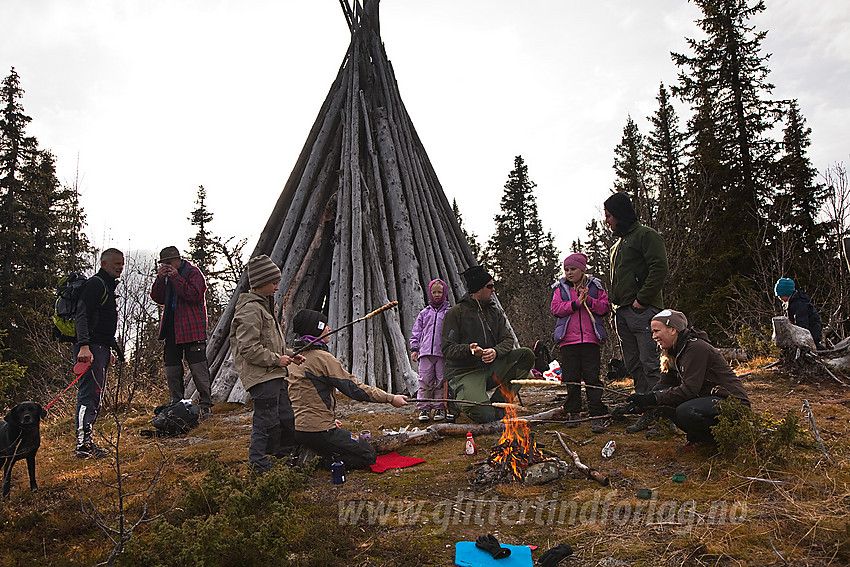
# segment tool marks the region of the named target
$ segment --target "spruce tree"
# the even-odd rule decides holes
[[[18,75],[13,66],[9,75],[4,79],[0,88],[0,160],[0,263],[0,309],[7,313],[10,289],[20,261],[18,256],[20,249],[16,244],[28,240],[25,228],[20,221],[21,205],[20,201],[23,188],[22,172],[26,163],[31,162],[37,146],[35,138],[26,136],[25,130],[31,118],[25,114],[21,102],[24,92]]]
[[[217,315],[220,310],[219,293],[217,282],[216,264],[218,260],[220,240],[208,230],[208,225],[212,222],[214,215],[208,208],[206,202],[206,191],[203,185],[199,185],[197,195],[196,208],[192,210],[189,219],[191,225],[197,227],[197,233],[189,239],[189,255],[192,261],[200,270],[205,277],[207,282],[206,300],[213,319],[217,320]]]
[[[586,226],[587,238],[584,242],[578,241],[573,243],[572,252],[582,252],[588,257],[588,271],[601,280],[606,290],[610,288],[610,249],[617,239],[611,231],[594,217]]]
[[[482,262],[482,248],[478,241],[478,238],[475,232],[468,232],[464,226],[462,217],[457,204],[456,199],[452,199],[452,210],[465,238],[466,239],[475,258],[480,262]]]
[[[630,116],[628,116],[622,139],[615,149],[614,169],[616,176],[613,189],[617,192],[624,192],[629,195],[639,219],[647,225],[654,226],[654,216],[656,205],[656,199],[650,193],[646,184],[646,170],[644,142],[637,126]]]
[[[764,231],[761,227],[766,207],[772,200],[772,190],[769,181],[777,145],[767,135],[776,122],[777,104],[767,98],[773,87],[768,81],[767,55],[761,54],[761,44],[767,32],[756,32],[748,20],[766,9],[761,0],[693,0],[704,15],[697,23],[707,36],[702,40],[687,39],[692,55],[672,54],[673,60],[680,70],[678,83],[672,93],[691,105],[694,114],[688,125],[688,135],[691,142],[686,188],[691,206],[690,219],[696,223],[690,229],[698,246],[689,251],[686,274],[680,274],[681,306],[703,326],[715,318],[724,319],[727,300],[746,286],[745,278],[755,271],[753,251],[761,248]]]
[[[679,233],[679,222],[682,212],[688,208],[684,199],[682,177],[684,149],[684,136],[679,130],[678,117],[671,103],[669,93],[662,82],[657,96],[658,108],[649,120],[653,127],[646,139],[645,152],[648,175],[657,192],[657,214],[654,227],[663,235],[670,232]]]
[[[790,101],[786,118],[781,155],[776,164],[776,193],[770,217],[774,219],[778,229],[783,231],[792,230],[801,243],[801,252],[808,253],[816,251],[819,247],[818,242],[824,235],[824,229],[818,222],[817,216],[826,197],[826,187],[816,182],[818,172],[813,166],[807,154],[807,150],[811,144],[810,137],[811,133],[796,101]]]
[[[551,232],[544,232],[538,213],[536,199],[533,191],[536,185],[528,176],[528,168],[521,156],[517,156],[504,188],[501,204],[501,212],[495,216],[495,233],[487,243],[487,266],[492,272],[498,283],[497,290],[501,301],[521,343],[527,345],[533,344],[535,340],[549,337],[554,321],[549,311],[551,295],[549,285],[557,278],[559,263],[558,255]]]
[[[39,149],[37,139],[26,135],[26,127],[31,120],[25,113],[21,102],[24,92],[17,74],[13,67],[10,75],[3,80],[0,90],[0,263],[0,332],[7,332],[6,343],[13,358],[30,369],[21,387],[26,388],[29,376],[55,376],[61,351],[53,346],[45,348],[51,336],[52,297],[60,272],[81,269],[83,256],[88,252],[87,242],[81,233],[84,217],[75,192],[61,186],[56,174],[56,158],[50,151]]]

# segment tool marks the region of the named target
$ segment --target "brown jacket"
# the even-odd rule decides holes
[[[300,353],[305,357],[305,361],[298,365],[292,364],[287,379],[289,395],[295,415],[295,430],[303,432],[313,432],[326,431],[335,427],[336,390],[357,401],[391,403],[394,396],[380,389],[363,384],[345,370],[337,359],[327,351],[325,344]]]
[[[287,368],[278,366],[282,355],[286,354],[286,347],[283,334],[272,313],[273,297],[263,296],[252,291],[240,294],[231,325],[230,338],[231,349],[239,377],[246,391],[258,384],[277,378],[285,378],[288,373]]]
[[[713,395],[724,397],[735,397],[749,407],[750,402],[740,379],[732,370],[721,353],[707,341],[707,335],[701,331],[687,330],[680,335],[675,346],[670,354],[675,356],[675,370],[667,373],[656,387],[655,393],[660,405],[676,406],[691,399]]]

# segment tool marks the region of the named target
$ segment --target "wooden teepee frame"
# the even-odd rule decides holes
[[[354,0],[353,7],[345,0],[340,0],[352,37],[347,53],[291,174],[251,255],[267,254],[283,269],[278,301],[281,306],[284,325],[302,308],[325,310],[334,329],[390,301],[399,300],[399,307],[337,333],[329,348],[352,374],[365,382],[395,392],[414,392],[417,374],[411,366],[406,339],[425,300],[424,288],[437,276],[448,283],[447,298],[454,303],[465,291],[459,272],[476,262],[400,97],[393,71],[379,36],[378,0]],[[207,354],[213,378],[213,400],[245,402],[248,396],[242,388],[233,365],[228,336],[237,296],[248,288],[245,273],[208,342]]]

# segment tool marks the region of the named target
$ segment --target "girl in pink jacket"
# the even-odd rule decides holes
[[[411,360],[418,363],[419,379],[418,398],[444,398],[443,392],[444,360],[442,353],[441,337],[444,317],[449,308],[445,295],[446,288],[445,283],[439,279],[431,281],[428,288],[429,304],[418,315],[413,328],[410,340]],[[434,421],[440,421],[446,418],[445,406],[440,402],[418,402],[416,407],[420,410],[418,420],[425,423],[431,419],[431,410],[434,410]]]
[[[558,349],[563,382],[568,382],[568,396],[564,406],[564,412],[569,415],[569,419],[578,419],[581,408],[581,382],[594,386],[602,386],[600,375],[600,359],[601,345],[606,338],[602,317],[610,311],[608,296],[597,278],[586,275],[587,256],[581,253],[568,255],[564,262],[564,277],[553,285],[554,291],[550,310],[557,318],[555,333],[555,345]],[[590,417],[608,415],[608,409],[602,401],[602,390],[598,388],[586,388],[586,395]],[[591,420],[591,430],[595,433],[605,433],[605,425],[602,419]],[[567,427],[577,427],[578,423],[571,423]]]

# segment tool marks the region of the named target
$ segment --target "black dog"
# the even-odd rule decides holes
[[[36,402],[21,402],[6,414],[5,421],[0,421],[0,461],[3,471],[3,481],[2,498],[4,499],[9,495],[11,487],[11,471],[14,463],[25,458],[27,462],[31,491],[37,490],[35,471],[35,457],[40,444],[40,420],[47,416],[47,412]]]

